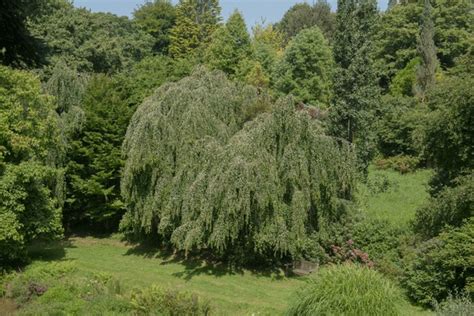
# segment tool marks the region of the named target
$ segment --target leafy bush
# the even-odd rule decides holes
[[[187,293],[168,290],[165,290],[157,286],[152,286],[148,288],[132,292],[130,301],[133,309],[138,315],[192,315],[196,316],[203,315],[209,315],[211,311],[210,302],[201,300],[197,295]]]
[[[381,113],[381,117],[376,126],[376,130],[378,138],[378,149],[384,157],[401,156],[419,156],[417,129],[422,122],[420,118],[424,112],[418,107],[415,98],[399,97],[395,97],[387,95],[382,98],[380,109]]]
[[[377,169],[392,169],[401,173],[402,174],[415,171],[417,167],[418,167],[420,163],[420,159],[416,157],[410,156],[394,156],[396,157],[382,158],[375,161],[375,165]]]
[[[444,185],[452,186],[456,184],[453,181],[458,177],[467,173],[474,169],[474,124],[474,88],[474,76],[447,78],[435,86],[428,96],[428,105],[431,111],[428,112],[424,124],[421,125],[420,131],[423,153],[427,160],[433,164],[437,173],[432,182],[433,192],[439,192]]]
[[[448,297],[448,295],[457,291],[468,291],[471,298],[474,294],[474,248],[472,247],[474,238],[474,218],[472,218],[461,227],[443,232],[438,236],[423,243],[418,247],[416,256],[414,256],[405,269],[405,274],[403,279],[403,283],[408,292],[408,294],[414,301],[424,305],[429,305],[436,301],[440,301]]]
[[[103,273],[86,273],[79,271],[73,262],[59,262],[37,264],[30,266],[22,273],[12,273],[2,277],[0,296],[14,301],[18,307],[21,315],[106,315],[208,315],[210,311],[210,304],[193,294],[161,289],[155,286],[141,290],[136,289],[131,292],[124,292],[120,282],[109,274]]]
[[[339,265],[325,268],[318,272],[309,280],[308,284],[297,292],[293,299],[287,312],[287,315],[299,315],[297,316],[312,315],[398,315],[398,305],[404,301],[401,292],[389,281],[376,271],[354,265]]]
[[[456,186],[452,188],[446,188],[436,196],[431,198],[429,202],[423,207],[417,210],[414,222],[414,230],[425,238],[430,238],[437,235],[447,226],[460,227],[464,220],[474,216],[474,173],[467,176],[456,179]]]

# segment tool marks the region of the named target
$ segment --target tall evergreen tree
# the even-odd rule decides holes
[[[303,30],[291,40],[280,63],[276,68],[275,77],[275,88],[286,94],[290,93],[294,95],[298,101],[326,108],[331,100],[333,60],[331,50],[327,41],[318,27]]]
[[[374,116],[379,94],[377,78],[373,67],[372,50],[372,40],[377,17],[377,4],[375,0],[339,0],[338,5],[336,30],[334,42],[334,57],[337,64],[334,79],[334,94],[333,105],[330,113],[331,119],[331,130],[334,135],[348,140],[355,145],[361,169],[365,171],[373,153],[374,143],[373,128]]]
[[[436,53],[436,49],[434,41],[434,25],[431,14],[431,5],[429,0],[424,0],[424,7],[422,16],[420,34],[418,44],[418,51],[421,58],[421,64],[417,70],[417,92],[420,98],[424,101],[427,90],[433,86],[435,82],[435,74],[438,63]]]
[[[212,68],[222,70],[228,74],[233,75],[237,72],[238,66],[241,61],[249,57],[251,52],[250,39],[245,22],[240,12],[235,11],[229,18],[226,24],[214,33],[211,43],[207,49],[206,56],[207,62]]]
[[[176,10],[177,17],[175,26],[170,30],[170,40],[171,42],[169,52],[174,57],[184,57],[202,45],[209,42],[213,33],[218,27],[221,18],[220,14],[221,10],[218,0],[180,0]]]

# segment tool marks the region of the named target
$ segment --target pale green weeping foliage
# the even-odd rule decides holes
[[[126,159],[122,182],[122,194],[128,205],[128,212],[122,222],[122,228],[147,233],[156,231],[180,250],[209,248],[221,253],[240,247],[262,254],[283,254],[300,255],[305,239],[309,233],[317,231],[321,223],[335,221],[345,212],[347,202],[351,199],[355,175],[353,150],[347,143],[325,136],[318,123],[304,111],[296,111],[291,99],[280,100],[270,113],[264,113],[244,125],[245,110],[256,105],[260,98],[252,87],[239,87],[228,81],[222,73],[199,69],[190,77],[161,88],[139,107],[130,124],[124,144]]]

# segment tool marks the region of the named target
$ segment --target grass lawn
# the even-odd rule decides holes
[[[222,266],[210,266],[198,261],[186,261],[176,260],[157,251],[129,246],[116,239],[110,238],[76,237],[71,239],[63,247],[57,246],[33,250],[34,265],[45,264],[45,261],[65,260],[74,261],[79,270],[85,272],[103,272],[111,274],[122,282],[125,288],[130,289],[134,287],[142,288],[154,284],[162,287],[192,292],[210,300],[215,312],[220,315],[269,315],[282,314],[285,310],[290,297],[295,290],[305,282],[300,278],[288,278],[280,271],[264,271],[254,272],[247,270],[232,270]]]
[[[381,219],[385,219],[396,225],[407,225],[410,220],[414,218],[415,211],[420,206],[428,199],[428,182],[432,174],[432,170],[419,170],[413,173],[403,174],[403,175],[396,171],[390,170],[377,170],[372,166],[369,170],[367,185],[361,185],[358,198],[361,205],[370,217]]]

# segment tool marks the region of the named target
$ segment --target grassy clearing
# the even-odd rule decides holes
[[[258,314],[269,315],[280,314],[286,309],[291,294],[303,283],[302,279],[285,277],[281,271],[266,271],[232,270],[222,266],[215,266],[207,265],[200,261],[180,261],[154,250],[128,246],[116,239],[106,238],[102,239],[89,237],[82,238],[76,237],[62,247],[57,246],[33,251],[34,261],[32,265],[40,265],[49,260],[65,260],[74,261],[79,270],[85,273],[95,273],[100,272],[110,274],[121,281],[124,287],[129,289],[146,287],[154,284],[166,288],[192,292],[210,300],[216,314],[235,315],[245,315]]]
[[[432,170],[419,170],[413,173],[404,174],[391,170],[377,170],[372,166],[369,170],[369,174],[367,184],[360,187],[359,198],[362,207],[370,217],[374,218],[387,220],[396,225],[407,225],[410,220],[413,219],[416,209],[424,203],[429,196],[428,191],[428,182],[432,174]]]

